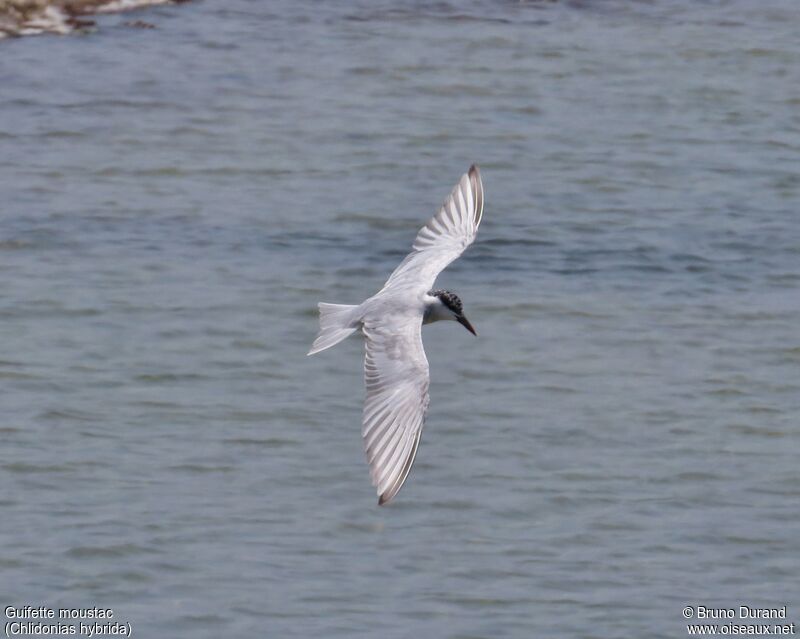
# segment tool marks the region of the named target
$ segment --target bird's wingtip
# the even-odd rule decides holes
[[[475,228],[480,225],[483,213],[484,199],[482,181],[479,166],[473,163],[470,168],[468,174],[468,178],[474,191],[474,196],[476,204],[475,211]]]

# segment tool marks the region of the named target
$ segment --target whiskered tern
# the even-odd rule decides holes
[[[453,292],[432,289],[437,276],[474,241],[482,218],[484,195],[478,166],[473,165],[462,177],[440,209],[418,233],[410,253],[394,271],[379,292],[358,305],[346,305],[319,303],[320,331],[307,355],[312,355],[333,346],[360,329],[365,336],[366,352],[364,367],[367,395],[363,409],[362,434],[372,481],[377,490],[380,506],[388,503],[398,492],[407,478],[416,455],[429,403],[429,368],[421,337],[421,325],[442,320],[455,320],[472,333],[478,335],[464,314],[461,301]]]

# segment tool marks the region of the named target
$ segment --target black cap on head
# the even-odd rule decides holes
[[[460,298],[454,293],[444,290],[436,290],[431,292],[431,295],[440,299],[444,305],[458,315],[463,315],[463,307]]]
[[[463,313],[463,308],[462,303],[458,296],[450,291],[442,290],[435,290],[428,293],[432,296],[439,298],[444,305],[455,314],[457,321],[469,331],[477,337],[477,333]]]

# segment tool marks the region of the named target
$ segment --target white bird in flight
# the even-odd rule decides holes
[[[437,276],[474,241],[482,218],[484,195],[478,166],[473,165],[462,177],[440,209],[418,233],[410,253],[394,271],[379,292],[358,305],[346,305],[319,303],[320,331],[307,355],[312,355],[333,346],[361,328],[365,337],[366,351],[364,367],[367,395],[363,409],[362,434],[373,485],[377,488],[380,506],[388,503],[399,491],[407,478],[416,455],[429,402],[429,368],[421,337],[421,325],[442,320],[456,320],[472,333],[478,335],[463,313],[461,301],[453,292],[432,289]]]

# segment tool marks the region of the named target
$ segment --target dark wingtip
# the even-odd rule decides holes
[[[388,503],[390,499],[386,496],[386,492],[385,494],[380,495],[378,501],[378,506],[382,506]]]

